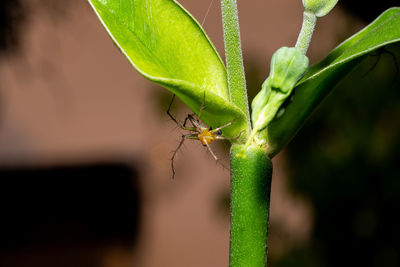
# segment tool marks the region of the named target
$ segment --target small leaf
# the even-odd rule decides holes
[[[350,38],[345,41],[336,48],[321,62],[311,67],[305,76],[296,86],[293,101],[287,106],[284,114],[278,119],[273,120],[267,129],[268,143],[268,154],[272,156],[278,153],[293,137],[300,128],[306,119],[317,106],[340,81],[364,59],[367,54],[379,48],[392,43],[400,41],[400,8],[391,8],[386,11],[368,26]]]
[[[245,116],[236,106],[230,103],[225,67],[215,48],[197,21],[179,4],[173,0],[88,0],[109,34],[113,40],[137,71],[148,79],[163,86],[175,94],[196,113],[204,103],[204,108],[201,113],[201,119],[210,126],[217,127],[233,121],[233,125],[224,129],[224,137],[236,137],[246,126]]]

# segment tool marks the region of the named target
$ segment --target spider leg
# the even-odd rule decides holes
[[[180,125],[180,124],[170,112],[172,104],[174,100],[175,96],[175,94],[174,94],[171,100],[168,108],[166,112],[169,117],[178,125]]]
[[[377,54],[376,55],[374,54],[370,56],[376,56],[377,58],[373,65],[362,75],[363,78],[367,76],[372,70],[374,70],[378,63],[381,57],[381,53]]]
[[[173,154],[171,158],[171,163],[172,175],[172,179],[174,179],[176,171],[175,173],[175,170],[174,161],[177,153],[184,143],[185,140],[188,139],[198,139],[197,136],[197,134],[185,134],[187,135],[182,135],[181,138],[180,142],[177,147],[173,152]]]
[[[213,152],[211,148],[207,142],[205,144],[208,150],[216,161],[218,162],[218,158],[217,157]]]
[[[185,119],[183,124],[176,119],[171,113],[170,110],[175,97],[175,93],[172,98],[168,108],[166,112],[169,117],[175,122],[177,126],[184,130],[192,131],[196,131],[196,129],[192,127],[186,127],[186,123],[189,118],[190,120],[190,116],[188,115]]]
[[[211,132],[215,134],[216,133],[220,130],[231,125],[232,125],[233,122],[230,122],[226,124],[210,131]]]
[[[183,125],[183,127],[187,127],[186,126],[187,121],[190,121],[194,128],[196,127],[193,121],[195,121],[195,118],[193,116],[196,114],[188,114],[185,119]]]
[[[198,116],[200,119],[200,116],[205,107],[205,101],[206,91],[204,91],[202,102],[201,106],[200,107]]]
[[[233,138],[226,138],[224,139],[233,140],[238,140],[241,136],[244,131],[243,129],[239,134],[239,135]]]
[[[399,67],[395,53],[392,52],[384,47],[378,50],[376,55],[371,55],[374,56],[378,56],[378,60],[379,60],[381,55],[383,54],[387,54],[390,55],[393,61],[394,65],[396,69],[396,77],[399,72]],[[373,65],[376,66],[376,64]]]
[[[388,53],[392,58],[396,71],[393,79],[391,87],[395,83],[399,76],[398,77],[399,71],[399,64],[398,64],[396,55],[392,52],[384,48],[384,52]]]
[[[232,138],[228,138],[223,136],[215,136],[214,138],[217,140],[238,140],[241,136],[244,131],[243,129],[239,134],[238,136]]]
[[[374,54],[371,54],[371,56],[376,56],[377,58],[377,59],[374,63],[366,72],[362,77],[364,77],[366,76],[377,66],[382,54],[386,54],[390,55],[393,61],[396,71],[394,81],[391,83],[395,83],[394,82],[398,76],[399,70],[399,66],[398,64],[396,55],[392,52],[384,48],[380,49]]]
[[[206,146],[208,150],[214,158],[217,163],[221,165],[224,169],[229,171],[230,169],[223,164],[220,160],[213,152],[211,148],[208,143],[205,143]],[[222,137],[221,139],[226,139]]]
[[[207,15],[208,15],[212,5],[214,1],[215,0],[212,0],[208,7],[208,8],[204,17],[201,24],[202,28],[204,25],[204,23],[207,17]]]

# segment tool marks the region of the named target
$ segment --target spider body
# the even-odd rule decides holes
[[[201,124],[198,118],[197,118],[192,114],[188,114],[183,125],[182,129],[192,132],[191,134],[187,135],[187,139],[198,139],[204,147],[210,144],[215,140],[218,139],[226,139],[222,137],[222,131],[219,127],[215,130],[212,129],[212,127],[206,127]],[[189,121],[193,127],[186,127],[187,120],[188,121]],[[178,126],[180,126],[179,124],[178,122]]]
[[[180,148],[183,144],[186,139],[199,140],[201,144],[207,148],[215,160],[218,161],[217,156],[213,152],[210,145],[214,140],[222,140],[227,139],[222,136],[222,129],[232,124],[232,122],[217,128],[213,129],[210,127],[206,127],[201,124],[199,117],[201,112],[204,106],[200,107],[199,116],[197,116],[194,114],[188,114],[183,123],[179,122],[170,112],[171,106],[173,102],[175,95],[174,95],[167,111],[168,116],[183,130],[187,131],[188,133],[182,135],[181,140],[177,148],[173,151],[173,155],[171,159],[171,165],[174,179],[175,174],[174,161],[176,155]],[[186,126],[188,122],[192,125],[190,126]]]
[[[198,138],[202,145],[205,146],[209,145],[212,142],[217,139],[218,135],[213,133],[211,128],[207,129],[202,129],[202,130],[203,131],[198,134]]]

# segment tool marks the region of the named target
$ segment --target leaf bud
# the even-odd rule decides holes
[[[314,13],[317,17],[320,17],[324,16],[330,12],[336,4],[337,4],[338,0],[302,0],[305,11],[308,12]]]
[[[290,94],[297,83],[303,76],[307,70],[309,61],[307,57],[302,53],[301,49],[294,47],[281,47],[272,55],[270,75],[264,83],[263,83],[261,91],[259,93],[254,99],[252,103],[252,114],[253,126],[256,131],[260,131],[266,128],[275,116],[281,106]]]

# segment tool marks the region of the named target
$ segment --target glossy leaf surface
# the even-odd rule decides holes
[[[323,60],[319,63],[311,67],[305,76],[296,86],[293,101],[286,107],[284,115],[278,119],[274,120],[267,129],[268,147],[268,154],[272,156],[278,153],[291,139],[301,127],[305,120],[330,91],[352,70],[371,52],[389,44],[400,41],[400,8],[391,8],[385,12],[369,25],[353,36],[345,41],[336,48]]]
[[[246,125],[243,113],[234,105],[230,103],[225,67],[215,48],[199,24],[180,4],[173,0],[89,0],[93,8],[109,34],[115,43],[139,73],[148,79],[163,86],[175,94],[197,114],[203,104],[201,119],[210,126],[217,127],[233,121],[233,125],[224,129],[223,136],[235,138]]]

